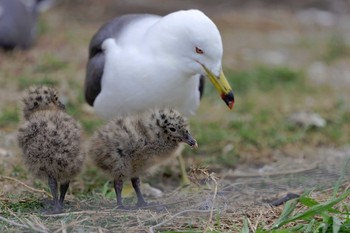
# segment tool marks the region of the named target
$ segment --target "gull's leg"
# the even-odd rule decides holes
[[[140,181],[139,177],[135,177],[131,178],[132,185],[136,193],[138,201],[137,202],[136,206],[139,207],[146,206],[147,204],[144,199],[140,189]]]
[[[61,207],[62,205],[62,209],[64,205],[64,201],[66,193],[69,187],[70,182],[68,180],[67,182],[60,185],[60,194],[59,203]]]
[[[122,203],[122,195],[123,181],[119,179],[120,180],[115,179],[114,182],[114,187],[116,195],[117,200],[117,204],[118,208],[125,209],[124,205]]]
[[[190,181],[187,174],[186,169],[185,163],[182,154],[182,152],[184,148],[184,146],[185,145],[181,144],[180,145],[173,154],[172,157],[174,156],[174,157],[176,156],[179,162],[181,175],[181,184],[182,186],[186,186],[190,184]]]

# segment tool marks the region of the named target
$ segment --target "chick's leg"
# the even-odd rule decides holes
[[[58,195],[58,191],[57,189],[58,185],[57,184],[57,180],[54,178],[50,176],[48,178],[48,183],[53,199],[50,203],[50,204],[45,212],[50,213],[48,214],[53,214],[60,213],[63,211],[62,206],[59,205]]]
[[[147,204],[144,199],[140,189],[140,181],[139,177],[134,177],[132,178],[131,179],[132,185],[134,189],[137,196],[138,201],[137,202],[136,206],[139,207],[146,206]]]
[[[123,181],[119,179],[115,179],[114,182],[114,187],[116,195],[117,201],[117,206],[122,209],[126,209],[125,208],[122,203],[122,195]]]
[[[60,194],[59,203],[63,208],[65,196],[67,191],[69,187],[70,182],[69,181],[60,185]]]

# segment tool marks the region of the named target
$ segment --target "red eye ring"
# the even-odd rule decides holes
[[[204,54],[204,51],[201,49],[197,47],[196,46],[195,50],[197,54]]]

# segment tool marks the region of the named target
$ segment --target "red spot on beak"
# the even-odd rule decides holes
[[[222,92],[221,97],[228,107],[231,109],[234,107],[234,96],[232,91],[231,91],[227,94],[223,93]]]
[[[231,101],[228,105],[229,109],[233,109],[234,105],[234,101]]]

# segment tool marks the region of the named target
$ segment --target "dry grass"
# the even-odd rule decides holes
[[[89,39],[100,25],[114,14],[126,10],[111,2],[105,6],[91,1],[83,6],[77,6],[78,2],[65,1],[59,6],[42,15],[39,27],[40,34],[35,48],[27,52],[0,53],[0,231],[7,232],[31,231],[36,232],[149,232],[240,232],[243,228],[254,232],[260,229],[270,229],[283,211],[283,206],[271,207],[266,201],[281,197],[287,192],[294,191],[300,194],[306,189],[314,200],[325,202],[331,198],[335,181],[339,178],[340,165],[349,155],[350,122],[349,91],[346,79],[339,78],[349,60],[349,46],[341,30],[324,27],[311,27],[300,24],[295,15],[286,10],[256,9],[223,9],[217,12],[207,9],[222,31],[225,49],[224,64],[226,73],[236,92],[236,105],[234,111],[229,112],[208,83],[205,95],[196,117],[191,119],[191,126],[200,146],[199,150],[185,152],[186,163],[193,166],[190,175],[192,184],[184,188],[177,188],[179,183],[177,164],[162,167],[156,175],[147,177],[145,181],[164,191],[165,196],[157,200],[150,195],[148,199],[159,202],[167,208],[160,210],[159,206],[141,210],[123,211],[116,209],[113,190],[100,172],[88,164],[83,174],[74,181],[67,196],[67,212],[49,216],[41,214],[40,199],[49,196],[47,186],[44,182],[33,180],[23,168],[16,142],[16,129],[20,120],[20,114],[17,105],[20,94],[30,84],[48,84],[56,86],[66,101],[68,111],[83,124],[86,139],[102,123],[84,103],[82,92]],[[289,114],[301,110],[318,111],[327,121],[327,127],[320,129],[314,128],[302,129],[288,125],[285,121]],[[324,62],[328,69],[325,77],[315,80],[309,77],[310,67],[316,62]],[[275,52],[286,56],[281,64],[273,64],[268,55]],[[293,213],[303,213],[309,208],[299,203]],[[291,222],[285,227],[293,227],[306,221]],[[347,212],[344,206],[338,205],[341,211]],[[166,11],[167,6],[162,6],[161,12]],[[127,197],[129,204],[135,200]],[[348,179],[350,175],[346,173],[344,179]],[[348,197],[343,203],[350,202]],[[318,215],[313,219],[320,220]]]
[[[216,178],[215,174],[203,168],[193,168],[190,173],[192,184],[184,188],[180,188],[168,193],[160,200],[160,204],[137,210],[125,211],[116,208],[116,201],[97,193],[87,194],[83,197],[75,197],[69,194],[66,213],[51,215],[41,215],[40,203],[33,200],[42,198],[46,196],[46,191],[38,189],[12,178],[8,180],[16,184],[20,184],[30,191],[30,197],[21,199],[29,193],[24,192],[20,197],[13,197],[2,199],[0,210],[2,214],[0,227],[4,231],[16,231],[20,229],[29,229],[38,232],[69,232],[82,230],[90,232],[115,232],[128,230],[128,232],[174,232],[178,231],[199,232],[238,232],[246,226],[254,233],[257,229],[270,229],[281,216],[284,206],[273,207],[261,200],[251,198],[260,192],[258,188],[250,191],[251,197],[239,194],[232,189],[233,185],[239,186],[239,182],[224,186],[225,180]],[[309,194],[315,201],[324,202],[332,195],[333,189],[321,191],[314,191]],[[308,209],[305,205],[297,204],[293,214],[303,213]],[[284,227],[293,227],[306,221],[296,221],[288,224]],[[346,211],[345,206],[340,206],[340,211]],[[346,190],[349,184],[344,184],[342,190]],[[243,187],[247,186],[250,182],[243,182]],[[261,185],[261,181],[255,181],[256,184]],[[34,205],[25,205],[34,201]],[[247,188],[242,189],[249,192]],[[347,202],[350,201],[349,196]]]

